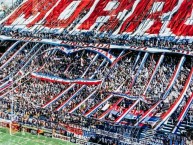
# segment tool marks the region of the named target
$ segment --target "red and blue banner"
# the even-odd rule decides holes
[[[5,90],[10,87],[13,83],[13,81],[11,80],[6,81],[8,82],[3,83],[0,87],[0,92],[1,92]]]
[[[144,102],[148,102],[146,101],[144,96],[135,96],[127,94],[116,92],[107,92],[108,94],[112,94],[112,95],[121,97],[131,100],[138,100],[138,99]]]
[[[41,80],[50,82],[55,83],[69,84],[76,83],[74,84],[87,85],[97,85],[101,84],[102,80],[88,79],[78,78],[80,79],[64,79],[56,76],[52,76],[40,73],[31,73],[31,76],[34,78],[40,79]]]
[[[103,56],[108,59],[111,63],[115,61],[116,59],[117,58],[108,52],[101,49],[89,47],[81,48],[72,49],[68,49],[65,47],[55,47],[53,48],[52,48],[46,51],[54,50],[52,49],[57,49],[62,51],[67,54],[69,54],[84,50],[87,50],[95,52]]]
[[[94,30],[101,32],[108,32],[114,30],[112,35],[117,35],[128,34],[132,36],[157,37],[157,36],[166,37],[174,37],[177,39],[192,39],[193,34],[192,17],[192,0],[187,1],[171,0],[162,0],[156,1],[152,0],[148,1],[144,0],[117,1],[107,0],[93,0],[71,1],[67,0],[53,1],[49,1],[39,0],[38,2],[34,0],[26,0],[12,13],[1,22],[8,27],[21,28],[31,31],[39,29],[42,30],[46,29],[49,30],[54,30],[60,32],[64,29],[67,29],[73,23],[81,16],[80,22],[71,27],[73,32],[88,32]],[[42,3],[46,8],[47,9],[42,9]]]
[[[159,129],[160,126],[171,116],[178,107],[182,101],[186,92],[189,87],[191,80],[193,76],[193,68],[192,68],[187,79],[183,89],[178,97],[167,111],[161,115],[161,120],[158,125],[154,128],[155,130]]]

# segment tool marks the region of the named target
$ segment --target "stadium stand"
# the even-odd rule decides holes
[[[133,0],[88,0],[26,0],[17,2],[1,21],[0,32],[1,47],[0,54],[0,118],[20,124],[21,129],[26,126],[52,131],[52,136],[62,135],[72,140],[76,138],[89,142],[108,145],[151,144],[165,145],[180,144],[185,145],[188,140],[193,140],[190,135],[193,128],[193,67],[192,10],[192,0],[161,0],[157,1]]]

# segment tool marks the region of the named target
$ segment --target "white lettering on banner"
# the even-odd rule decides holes
[[[116,60],[116,57],[112,55],[106,51],[105,51],[101,49],[88,47],[89,48],[80,48],[72,49],[68,49],[64,47],[55,47],[51,49],[59,49],[63,51],[68,54],[69,53],[71,53],[83,50],[89,50],[94,51],[100,54],[101,54],[107,58],[112,62]]]
[[[47,137],[52,137],[52,134],[50,133],[44,133],[43,135]]]
[[[35,135],[37,134],[37,130],[31,130],[31,133]]]
[[[64,20],[69,18],[76,9],[79,4],[81,1],[73,1],[73,2],[69,4],[63,12],[59,15],[58,19],[60,20]]]
[[[76,139],[76,144],[80,144],[84,145],[88,142],[87,141],[79,139]]]
[[[53,134],[53,138],[60,139],[64,141],[70,141],[70,137],[64,136],[60,134],[55,134],[57,133]]]
[[[103,44],[101,48],[108,49],[124,49],[133,50],[149,52],[157,53],[164,52],[171,53],[175,53],[189,55],[193,56],[193,51],[174,50],[161,49],[157,48],[138,47],[134,46],[128,46],[130,45],[126,46],[125,45],[123,46],[116,45],[110,44]],[[11,37],[12,38],[5,36],[2,35],[1,38],[1,40],[15,40],[28,41],[33,42],[46,43],[50,44],[51,42],[44,39],[38,38],[31,38],[31,39],[27,37],[17,37],[19,36]],[[71,46],[69,41],[62,41],[58,40],[54,42],[52,42],[52,44],[65,45],[69,45]],[[75,47],[83,47],[82,49],[84,48],[83,45],[85,43],[75,42],[74,42],[72,46]],[[98,44],[88,44],[89,48],[94,47],[94,48],[97,47]],[[60,45],[59,47],[61,47]]]
[[[63,28],[68,28],[64,24],[59,24],[65,22],[59,20],[67,20],[66,23],[73,23],[78,18],[81,13],[83,16],[79,21],[79,23],[75,25],[73,30],[88,31],[96,28],[97,31],[102,32],[112,30],[114,30],[114,34],[127,34],[151,37],[152,36],[183,36],[183,38],[189,37],[192,38],[193,36],[192,26],[193,22],[192,20],[193,16],[192,5],[192,1],[190,0],[183,1],[175,0],[163,0],[156,2],[152,0],[149,1],[145,0],[130,0],[129,2],[125,1],[99,0],[91,1],[91,3],[82,1],[70,1],[66,0],[60,1],[53,1],[49,3],[48,2],[44,3],[44,8],[39,6],[44,0],[40,0],[36,3],[32,3],[34,1],[26,0],[21,6],[16,9],[14,13],[7,17],[3,22],[6,26],[23,27],[30,31],[36,24],[42,24],[42,20],[50,21],[49,23],[55,22],[59,25],[47,24],[53,29],[58,27]],[[83,46],[86,47],[90,44],[84,43]],[[105,47],[102,43],[99,47]],[[21,22],[25,26],[20,26]],[[40,28],[44,28],[47,26],[43,26]],[[178,23],[175,22],[179,19]],[[102,30],[99,28],[104,27]],[[84,12],[86,8],[86,14]],[[74,45],[71,42],[70,45]]]

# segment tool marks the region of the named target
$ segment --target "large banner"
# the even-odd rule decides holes
[[[118,92],[107,92],[107,94],[111,94],[112,95],[121,97],[131,100],[138,100],[139,99],[144,102],[147,102],[146,98],[143,96],[135,96],[131,95]]]
[[[162,0],[158,1],[150,0],[152,1],[142,0],[119,1],[105,0],[94,0],[86,1],[88,0],[76,1],[63,0],[61,1],[52,1],[46,2],[43,0],[27,0],[5,19],[0,23],[4,23],[6,26],[23,29],[23,28],[29,31],[46,30],[50,31],[51,30],[60,33],[65,29],[69,28],[72,23],[76,22],[77,18],[81,18],[78,23],[76,23],[71,27],[72,31],[79,32],[79,31],[84,32],[96,31],[100,33],[101,32],[114,32],[109,34],[113,36],[126,34],[132,36],[157,37],[157,36],[164,37],[172,37],[183,39],[185,38],[192,39],[193,35],[192,14],[192,1],[184,0]],[[42,9],[42,3],[46,8],[47,9]]]
[[[48,81],[54,83],[70,84],[73,83],[83,85],[97,85],[101,84],[102,80],[88,79],[78,78],[80,79],[64,79],[56,76],[52,76],[40,73],[34,73],[36,72],[32,73],[31,72],[31,76],[34,78],[36,78],[44,81]]]
[[[62,40],[54,39],[44,39],[40,38],[24,37],[15,36],[15,37],[10,36],[0,35],[0,40],[16,40],[28,42],[28,41],[32,42],[47,43],[45,44],[58,45],[67,47],[70,46],[71,48],[80,47],[84,48],[88,47],[95,48],[112,49],[125,49],[139,51],[145,52],[158,53],[170,53],[181,54],[188,55],[192,56],[193,55],[193,51],[189,50],[190,51],[184,50],[173,50],[169,48],[169,49],[164,48],[160,49],[158,48],[160,47],[138,47],[140,46],[120,45],[109,44],[101,43],[94,43],[78,42]]]
[[[53,138],[59,139],[65,141],[70,141],[70,137],[64,136],[60,134],[54,133],[53,136]]]
[[[55,47],[48,50],[49,51],[50,50],[57,49],[62,51],[66,53],[67,54],[74,53],[79,51],[86,50],[93,51],[103,56],[108,59],[111,63],[116,60],[116,57],[111,54],[108,52],[101,49],[89,47],[81,48],[72,49],[68,49],[65,47]]]
[[[13,81],[12,80],[8,80],[8,81],[4,83],[1,85],[0,86],[0,92],[1,92],[10,87],[13,83]]]

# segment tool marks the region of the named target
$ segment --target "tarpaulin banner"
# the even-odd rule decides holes
[[[57,49],[62,51],[67,54],[73,53],[84,50],[87,50],[95,52],[103,56],[108,59],[111,63],[116,60],[116,57],[111,54],[108,52],[101,49],[89,47],[81,48],[72,49],[68,49],[64,47],[53,47],[55,48],[51,48],[50,50]]]
[[[0,40],[11,40],[18,41],[16,40],[23,42],[23,41],[26,42],[31,41],[29,42],[44,43],[54,45],[58,45],[67,47],[69,46],[72,48],[79,47],[86,48],[86,47],[102,49],[122,49],[133,50],[145,52],[158,53],[164,52],[167,53],[181,54],[188,55],[192,56],[193,55],[193,51],[183,50],[172,50],[167,48],[163,48],[161,49],[158,47],[143,47],[127,45],[118,45],[114,44],[96,43],[92,43],[80,42],[70,41],[62,40],[64,41],[53,39],[45,39],[39,38],[25,37],[21,37],[17,36],[13,37],[10,36],[0,35]],[[192,40],[193,42],[193,39]]]
[[[68,84],[73,83],[83,85],[97,85],[101,84],[102,80],[88,79],[81,79],[83,78],[75,79],[64,79],[56,76],[52,76],[40,73],[34,73],[36,72],[32,73],[31,72],[31,76],[34,78],[35,78],[46,81],[57,83]]]
[[[0,87],[0,92],[1,92],[10,87],[13,83],[13,81],[11,80],[6,81],[8,82],[3,83]]]
[[[112,94],[112,95],[121,97],[131,100],[138,100],[139,99],[145,102],[146,102],[146,101],[143,96],[134,96],[130,95],[117,92],[107,92],[108,94]]]

